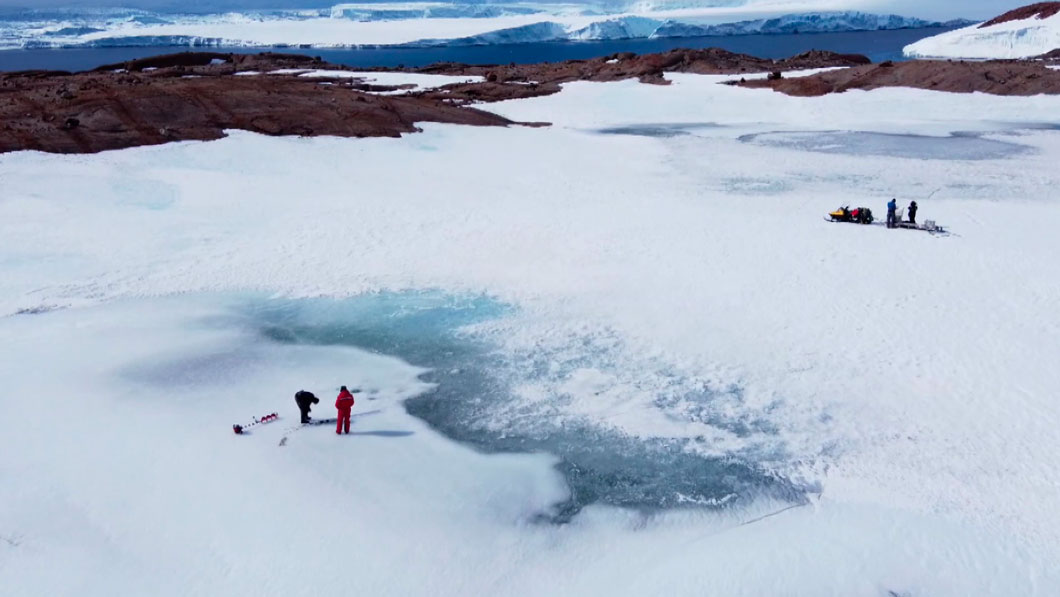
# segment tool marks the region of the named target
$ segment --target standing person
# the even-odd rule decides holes
[[[887,203],[887,228],[897,228],[896,219],[896,214],[897,206],[896,199],[892,198],[892,200]]]
[[[343,426],[345,429],[345,433],[349,434],[351,410],[354,405],[354,396],[350,393],[344,384],[341,388],[335,403],[338,412],[337,421],[336,434],[343,433]]]
[[[908,214],[909,222],[916,225],[916,215],[918,208],[918,206],[915,200],[912,200],[908,208]]]
[[[301,419],[301,423],[305,424],[310,422],[309,412],[310,413],[312,404],[316,404],[320,401],[313,393],[301,390],[295,394],[295,400],[300,411]]]

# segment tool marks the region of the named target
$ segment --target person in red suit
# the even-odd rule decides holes
[[[335,403],[338,412],[336,432],[338,434],[343,433],[343,428],[348,435],[350,426],[351,410],[354,405],[354,397],[344,384],[341,388]]]

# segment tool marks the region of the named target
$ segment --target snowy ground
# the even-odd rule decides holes
[[[356,79],[360,82],[371,85],[402,87],[406,88],[392,91],[374,92],[380,95],[398,95],[429,90],[451,84],[483,82],[485,78],[481,76],[460,76],[397,72],[352,71],[317,69],[278,69],[266,73],[270,75],[293,75],[309,78],[342,79]],[[257,71],[242,71],[234,74],[241,76],[255,76],[263,74]]]
[[[891,89],[806,99],[715,84],[722,78],[673,74],[673,86],[575,82],[558,95],[485,106],[517,121],[554,121],[552,128],[480,128],[423,124],[424,132],[399,139],[267,138],[237,131],[226,139],[80,156],[0,155],[0,370],[6,389],[0,401],[0,583],[6,594],[529,594],[1048,595],[1060,592],[1057,453],[1060,266],[1056,264],[1060,143],[1053,97],[1008,98]],[[472,413],[474,438],[550,437],[572,428],[624,439],[615,455],[660,440],[692,457],[745,463],[800,487],[802,501],[739,495],[729,507],[645,512],[591,504],[565,525],[541,521],[569,492],[555,452],[495,454],[456,444],[405,411],[401,401],[430,391],[429,378],[459,413]],[[291,432],[293,392],[303,387],[322,395],[321,417],[340,383],[361,388],[351,437],[314,427]],[[824,222],[823,214],[842,204],[882,209],[892,195],[955,232],[949,236]],[[412,346],[378,334],[423,305],[387,297],[425,292],[470,303],[475,319],[414,320]],[[379,302],[348,310],[349,326],[308,341],[276,341],[284,330],[328,330],[308,300],[366,299]],[[420,377],[436,345],[458,358],[462,340],[490,348],[490,361],[471,354],[463,366]],[[461,375],[487,375],[502,365],[509,393],[463,396]],[[238,438],[228,426],[274,410],[284,418]],[[296,312],[279,332],[261,312]]]
[[[481,76],[458,76],[415,73],[389,72],[368,72],[325,70],[314,70],[300,73],[300,77],[314,78],[358,79],[370,85],[391,86],[412,86],[406,89],[390,92],[380,92],[384,94],[400,94],[424,91],[452,84],[483,82],[485,78]]]

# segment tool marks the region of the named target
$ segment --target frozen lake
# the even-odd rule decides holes
[[[1033,150],[1029,147],[1015,143],[983,138],[977,134],[952,134],[948,136],[931,136],[904,134],[892,134],[858,131],[822,131],[818,132],[776,132],[747,135],[739,139],[744,142],[812,152],[873,156],[885,156],[932,160],[986,160],[1010,158]]]

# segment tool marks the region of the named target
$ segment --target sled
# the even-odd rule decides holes
[[[252,423],[245,425],[234,424],[232,428],[235,434],[240,435],[244,435],[246,430],[251,427],[271,422],[279,418],[279,414],[274,412],[259,418],[255,417]]]
[[[926,220],[923,225],[917,226],[917,229],[926,231],[932,234],[949,234],[948,230],[945,230],[943,226],[939,225],[933,220]]]

